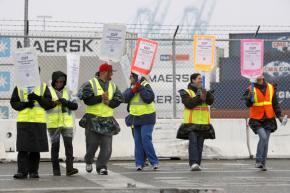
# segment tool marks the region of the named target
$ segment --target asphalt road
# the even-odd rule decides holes
[[[174,193],[175,192],[198,192],[249,193],[270,193],[274,192],[283,193],[290,193],[290,160],[282,159],[274,159],[268,161],[268,171],[264,172],[254,168],[254,160],[203,160],[203,170],[199,172],[190,172],[186,161],[161,161],[159,171],[153,171],[151,167],[147,167],[141,172],[136,172],[133,161],[113,161],[109,163],[109,176],[100,176],[96,174],[95,170],[89,174],[85,172],[85,163],[75,163],[75,167],[80,170],[80,174],[72,177],[63,176],[59,177],[52,176],[51,166],[49,162],[42,162],[40,166],[40,179],[14,180],[12,177],[16,169],[16,163],[0,163],[0,192],[43,192],[47,193],[66,192],[82,192],[86,193],[97,192],[142,192],[146,193],[161,192],[165,193],[168,192]],[[64,166],[61,173],[65,174]],[[184,191],[180,190],[175,189],[184,189]]]

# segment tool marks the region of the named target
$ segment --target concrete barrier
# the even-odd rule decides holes
[[[247,146],[246,123],[246,119],[213,119],[212,122],[216,132],[216,140],[206,140],[204,148],[204,158],[228,159],[249,158],[249,150]],[[178,128],[182,121],[179,119],[158,119],[153,135],[153,140],[158,157],[171,157],[188,158],[188,141],[176,139],[176,133]],[[113,148],[112,159],[133,159],[134,153],[134,144],[131,129],[125,126],[123,119],[117,119],[121,127],[121,132],[113,138]],[[15,120],[0,120],[0,126],[2,133],[0,137],[0,159],[11,160],[16,160],[17,154],[15,151],[16,137],[16,124]],[[279,127],[278,131],[271,135],[269,150],[269,157],[276,158],[290,158],[290,129],[288,124],[286,127]],[[85,153],[85,133],[84,129],[78,126],[76,127],[73,144],[74,148],[74,155],[77,159],[82,160]],[[250,131],[249,140],[251,153],[255,153],[255,150],[258,138],[252,131]],[[61,145],[60,154],[61,159],[65,157],[63,145]],[[50,158],[50,153],[42,153],[41,158]],[[78,123],[79,119],[75,121]]]

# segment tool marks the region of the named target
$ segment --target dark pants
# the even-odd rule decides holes
[[[204,141],[204,137],[200,136],[195,132],[190,132],[188,136],[189,140],[189,145],[188,149],[189,155],[189,163],[190,167],[191,165],[196,164],[201,165],[202,155]]]
[[[18,173],[21,173],[25,175],[30,174],[38,174],[39,165],[40,159],[40,153],[38,152],[30,152],[20,151],[19,150],[17,159],[18,167]]]
[[[55,129],[48,129],[49,134],[51,139],[51,159],[53,167],[53,170],[57,171],[60,170],[59,162],[59,158],[60,140],[60,135],[62,135],[64,143],[66,159],[67,167],[68,170],[72,169],[72,163],[74,158],[73,157],[73,144],[72,146],[73,129],[59,128]]]
[[[88,164],[92,164],[94,160],[95,154],[99,147],[100,147],[100,149],[98,157],[96,163],[97,170],[99,170],[103,168],[106,168],[107,170],[107,164],[109,161],[111,157],[112,149],[112,136],[102,135],[95,132],[91,131],[88,129],[87,128],[85,132],[86,138],[86,149],[85,162]]]

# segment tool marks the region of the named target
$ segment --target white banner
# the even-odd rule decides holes
[[[111,60],[115,62],[119,62],[123,54],[123,52],[125,44],[126,31],[126,27],[125,25],[115,24],[104,24],[103,30],[103,34],[101,42],[100,53],[100,58],[103,60],[107,61]]]
[[[77,92],[78,88],[79,75],[80,63],[80,56],[75,54],[67,54],[67,87],[72,93],[74,96]]]
[[[15,52],[15,78],[16,86],[20,88],[36,87],[40,85],[40,77],[38,65],[37,56],[34,50],[30,48],[26,48],[24,49],[20,49]]]

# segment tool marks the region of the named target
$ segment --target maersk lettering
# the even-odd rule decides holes
[[[35,49],[36,50],[42,53],[57,53],[76,52],[93,52],[92,43],[93,40],[50,40],[44,39],[46,40],[35,40],[31,42],[31,43]],[[21,41],[17,41],[17,48],[23,48],[23,42]]]
[[[164,75],[162,74],[158,75],[154,74],[156,75],[151,75],[149,78],[151,82],[173,82],[173,76],[172,74],[168,74]],[[179,82],[189,82],[190,76],[189,78],[189,74],[177,74],[176,77],[176,81]]]
[[[155,101],[154,102],[158,104],[172,104],[173,102],[173,97],[170,95],[158,95],[155,97]],[[177,94],[176,99],[176,103],[180,103],[181,101],[180,95],[179,97]]]

